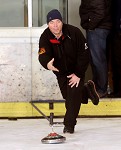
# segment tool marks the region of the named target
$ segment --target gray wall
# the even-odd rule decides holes
[[[85,36],[85,31],[80,25],[80,20],[79,11],[79,7],[81,3],[81,0],[74,0],[76,1],[72,0],[68,0],[68,22],[69,24],[73,24],[73,25],[78,27],[78,29],[79,27]]]
[[[38,57],[38,44],[40,35],[47,26],[46,25],[39,28],[0,28],[0,102],[16,102],[36,100],[43,99],[41,100],[50,99],[62,99],[57,83],[55,76],[51,71],[46,70],[39,64]]]

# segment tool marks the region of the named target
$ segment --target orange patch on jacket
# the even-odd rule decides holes
[[[39,55],[45,53],[45,51],[46,53],[45,48],[40,48],[38,53]]]

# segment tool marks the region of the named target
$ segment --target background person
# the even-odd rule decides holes
[[[111,0],[81,0],[81,4],[79,8],[79,13],[81,20],[81,25],[86,31],[87,43],[88,43],[91,55],[91,65],[92,69],[93,79],[94,82],[98,93],[101,98],[106,97],[107,93],[108,78],[108,74],[107,55],[107,39],[110,32],[112,26],[111,15]]]

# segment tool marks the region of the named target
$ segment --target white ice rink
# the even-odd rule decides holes
[[[7,120],[0,120],[0,150],[121,150],[121,118],[80,118],[76,119],[78,120],[77,124],[75,128],[75,133],[73,134],[63,134],[63,126],[58,127],[54,127],[54,131],[61,135],[66,137],[66,139],[65,143],[57,144],[45,144],[41,143],[41,139],[48,135],[51,131],[51,127],[49,126],[49,122],[45,119],[18,119],[17,121]],[[63,119],[54,119],[54,121],[63,121]]]

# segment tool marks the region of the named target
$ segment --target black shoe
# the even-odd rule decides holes
[[[69,127],[65,126],[63,130],[63,133],[68,133],[73,134],[74,132],[74,127]]]
[[[96,90],[94,82],[91,80],[89,80],[85,85],[87,89],[88,93],[88,95],[94,105],[98,105],[99,101],[99,97],[100,98]]]

